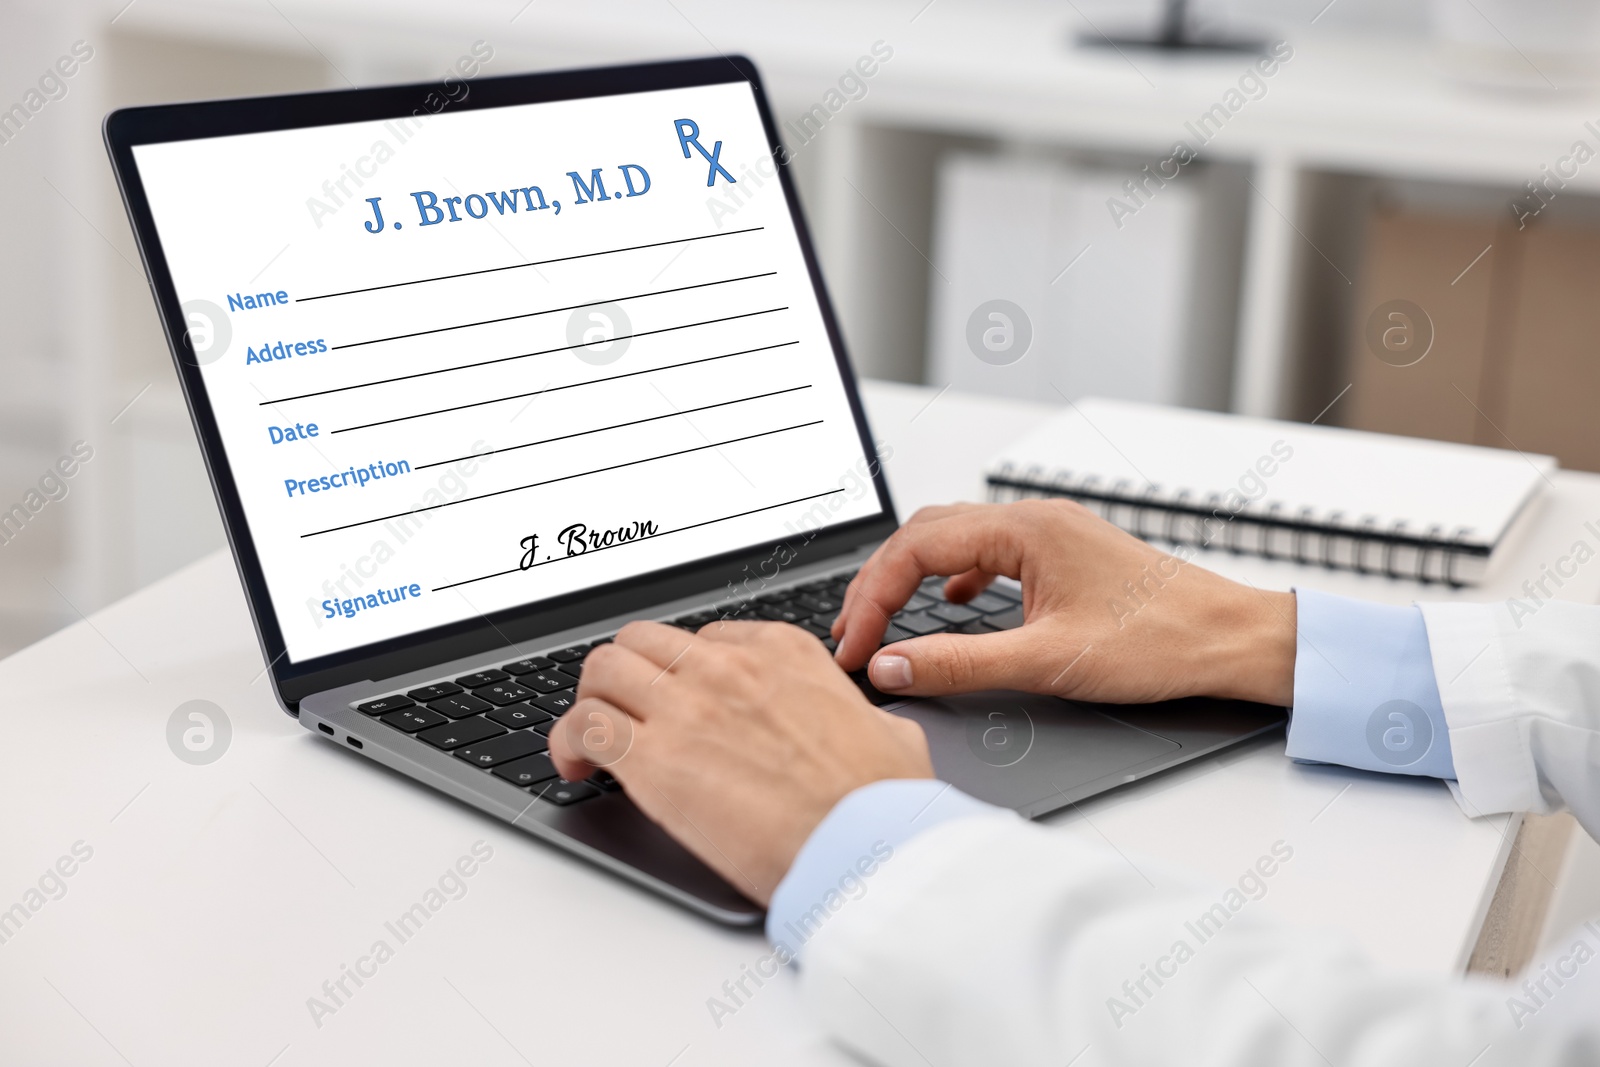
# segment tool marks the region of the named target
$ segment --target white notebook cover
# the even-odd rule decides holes
[[[1253,502],[1240,514],[1261,515],[1279,505],[1276,513],[1338,528],[1421,531],[1437,528],[1460,543],[1491,550],[1558,463],[1553,457],[1337,428],[1087,397],[1001,452],[988,467],[989,477],[1048,482],[1128,497],[1141,496],[1151,507],[1175,502],[1181,492],[1191,507],[1216,494],[1237,501],[1234,491]]]

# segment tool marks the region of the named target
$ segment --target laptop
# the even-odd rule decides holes
[[[380,764],[723,923],[756,924],[762,912],[644,817],[607,772],[581,783],[560,780],[547,754],[547,732],[575,698],[586,654],[631,619],[658,619],[692,630],[732,617],[801,626],[824,642],[850,576],[897,524],[884,474],[757,70],[740,56],[700,60],[120,110],[106,118],[105,139],[174,357],[278,701],[315,737]],[[859,679],[866,696],[926,728],[938,775],[976,796],[1037,816],[1282,727],[1283,711],[1212,700],[1111,708],[1006,692],[895,702]],[[1021,592],[1004,580],[967,605],[947,603],[932,579],[895,619],[885,640],[948,630],[982,633],[1021,625]]]

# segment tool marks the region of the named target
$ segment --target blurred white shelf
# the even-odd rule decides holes
[[[856,121],[1017,138],[1059,140],[1144,151],[1165,149],[1248,68],[1247,56],[1182,57],[1072,47],[1071,37],[1086,27],[1068,5],[941,0],[919,13],[913,3],[778,0],[756,5],[725,0],[604,0],[554,8],[537,4],[508,22],[508,3],[467,0],[445,6],[426,0],[280,0],[283,19],[253,0],[141,0],[121,21],[142,29],[304,51],[307,37],[332,58],[397,49],[393,57],[439,50],[440,42],[482,40],[559,62],[604,62],[736,51],[754,56],[778,93],[819,96],[874,40],[884,40],[896,53],[848,114]],[[1456,84],[1439,71],[1426,40],[1329,36],[1308,25],[1289,38],[1294,51],[1263,95],[1233,117],[1211,151],[1221,159],[1284,158],[1317,167],[1520,184],[1569,147],[1595,116],[1593,95],[1499,94]],[[1581,188],[1600,189],[1599,170],[1573,179]]]
[[[351,79],[429,70],[428,63],[480,37],[497,49],[490,72],[738,51],[757,59],[784,120],[806,112],[876,40],[895,50],[861,96],[833,116],[800,168],[857,361],[865,373],[920,380],[925,343],[931,185],[927,162],[961,139],[1160,159],[1181,139],[1199,147],[1190,128],[1249,72],[1252,60],[1244,55],[1185,57],[1072,46],[1087,24],[1076,5],[940,0],[935,4],[781,0],[755,5],[727,0],[609,0],[556,7],[470,0],[444,6],[425,0],[283,0],[272,9],[251,0],[142,0],[123,20],[144,31],[306,52],[308,41]],[[1294,52],[1203,148],[1202,160],[1245,166],[1250,192],[1231,407],[1254,414],[1294,415],[1313,402],[1299,373],[1307,311],[1299,299],[1307,271],[1351,273],[1316,235],[1316,216],[1329,206],[1323,175],[1468,183],[1511,193],[1570,148],[1596,113],[1592,95],[1490,92],[1457,84],[1441,72],[1428,41],[1405,35],[1338,36],[1308,23],[1285,33]],[[1573,177],[1569,191],[1600,192],[1600,166]],[[921,269],[914,286],[902,275]]]

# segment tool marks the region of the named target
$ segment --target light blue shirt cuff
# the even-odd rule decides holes
[[[842,798],[810,835],[770,900],[765,929],[780,961],[797,960],[805,945],[834,914],[870,891],[871,878],[911,838],[942,823],[977,815],[1011,812],[977,800],[947,784],[933,779],[898,779],[875,782],[859,788]]]
[[[1338,764],[1363,770],[1455,779],[1448,730],[1433,669],[1424,617],[1419,607],[1378,604],[1297,588],[1297,647],[1294,678],[1294,702],[1288,734],[1287,755],[1299,761]]]

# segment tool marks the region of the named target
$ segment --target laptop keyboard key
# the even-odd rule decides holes
[[[886,629],[885,635],[882,639],[881,644],[886,645],[911,638],[912,634],[896,625],[891,623]]]
[[[456,756],[476,766],[487,768],[547,750],[549,744],[544,737],[531,731],[523,730],[497,737],[479,743],[469,744],[453,751]]]
[[[952,632],[960,634],[978,635],[997,632],[997,628],[982,620],[978,619],[961,624],[953,628]]]
[[[994,614],[986,615],[984,620],[998,629],[1010,629],[1022,626],[1024,622],[1023,608],[1019,605],[1008,610]]]
[[[548,658],[558,663],[575,662],[582,659],[588,653],[590,645],[578,645],[549,653]]]
[[[896,615],[893,620],[894,624],[909,633],[918,636],[941,632],[948,628],[949,623],[926,612],[908,612]]]
[[[550,668],[555,665],[555,661],[547,657],[530,657],[502,665],[501,669],[514,676],[518,676]]]
[[[968,606],[948,603],[939,603],[929,610],[930,614],[951,624],[962,624],[980,618],[982,613]]]
[[[505,671],[489,669],[454,679],[456,683],[470,690],[498,682],[505,681],[509,676]]]
[[[1014,605],[1014,601],[997,595],[991,591],[984,591],[967,602],[968,606],[982,613],[991,613],[1005,610]]]
[[[530,786],[559,777],[558,773],[548,755],[541,753],[501,764],[492,768],[491,773],[518,786]]]
[[[551,714],[527,704],[517,704],[495,709],[487,713],[486,717],[501,725],[514,730],[549,721],[553,718]]]
[[[791,623],[797,623],[806,618],[809,613],[788,604],[781,604],[777,605],[764,605],[758,612],[759,617],[767,620]]]
[[[379,715],[412,706],[414,702],[409,696],[391,695],[358,705],[356,709],[370,715]]]
[[[450,750],[489,739],[507,733],[504,728],[481,717],[477,717],[432,727],[417,734],[419,738],[440,749]]]
[[[553,693],[543,694],[532,698],[529,702],[532,706],[548,713],[553,716],[558,717],[574,704],[576,699],[574,690],[569,689]]]
[[[558,673],[557,676],[566,675],[575,681],[581,678],[583,664],[581,660],[580,662],[564,664],[557,668]],[[571,686],[574,682],[568,682]]]
[[[549,693],[572,687],[575,683],[573,678],[552,670],[538,672],[520,677],[518,681],[522,686],[539,693]]]
[[[451,682],[440,682],[408,691],[407,695],[418,702],[426,704],[431,701],[463,692],[462,688]]]
[[[410,707],[383,715],[379,721],[408,733],[413,733],[426,728],[450,722],[445,716],[422,707]]]
[[[504,682],[476,689],[472,695],[498,706],[505,706],[526,700],[532,696],[533,692],[514,682]]]
[[[795,602],[797,607],[814,615],[837,613],[842,605],[842,601],[832,597],[821,595],[810,594],[798,597]]]
[[[442,698],[429,703],[428,707],[453,719],[461,719],[487,711],[493,706],[489,702],[468,694],[460,694]]]
[[[568,782],[564,780],[558,780],[535,790],[541,798],[560,806],[565,806],[601,795],[598,789],[584,782]]]

